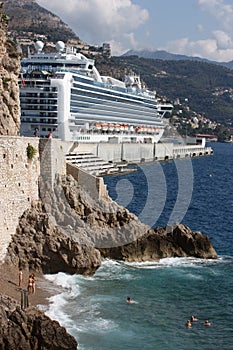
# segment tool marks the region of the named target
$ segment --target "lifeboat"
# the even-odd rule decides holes
[[[109,131],[113,131],[115,127],[114,128],[114,124],[108,124],[108,129]]]
[[[120,131],[120,125],[119,124],[115,124],[114,127],[115,132],[116,131]]]
[[[102,127],[100,123],[95,123],[94,127],[98,130],[101,130]]]
[[[135,131],[134,126],[131,125],[129,128],[130,132],[134,132]]]
[[[101,123],[101,128],[103,131],[107,131],[108,129],[108,124],[104,123],[102,125]]]

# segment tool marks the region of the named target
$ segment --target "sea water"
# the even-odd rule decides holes
[[[151,226],[164,226],[176,221],[181,222],[192,229],[201,231],[209,236],[219,256],[218,260],[206,260],[194,258],[166,258],[157,262],[129,263],[107,260],[103,264],[91,278],[78,275],[71,276],[63,273],[48,275],[47,279],[60,288],[60,292],[51,298],[51,304],[46,314],[59,321],[77,339],[80,350],[155,350],[233,350],[233,217],[232,213],[233,207],[233,144],[211,144],[214,150],[213,156],[155,164],[140,165],[137,172],[119,177],[110,177],[105,179],[109,192],[113,199],[139,216],[140,219]],[[185,328],[185,322],[194,314],[198,319],[190,329]],[[125,299],[129,296],[134,300],[135,304],[127,304]],[[202,325],[207,318],[211,323],[211,328]]]

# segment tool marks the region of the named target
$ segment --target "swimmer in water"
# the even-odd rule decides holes
[[[192,325],[189,319],[188,321],[187,319],[186,326],[188,328],[192,327]]]
[[[191,322],[195,322],[199,320],[194,316],[192,314],[191,318]]]
[[[127,297],[127,303],[132,304],[137,303],[129,297]]]
[[[204,326],[208,326],[206,327],[211,326],[211,324],[207,319],[204,323]]]

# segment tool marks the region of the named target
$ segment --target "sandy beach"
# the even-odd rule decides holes
[[[7,295],[13,298],[20,304],[21,302],[21,288],[19,288],[18,274],[19,270],[16,267],[3,264],[0,267],[0,276],[1,280],[0,287],[0,293]],[[29,306],[48,305],[49,303],[48,298],[56,292],[43,287],[50,283],[44,278],[43,274],[35,273],[36,281],[36,288],[34,294],[29,294]],[[29,276],[29,272],[23,270],[23,279],[22,288],[27,289],[27,281]]]

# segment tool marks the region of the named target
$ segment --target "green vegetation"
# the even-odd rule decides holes
[[[26,150],[27,152],[27,156],[29,160],[32,160],[35,155],[37,152],[36,148],[35,148],[30,144],[29,143]]]

